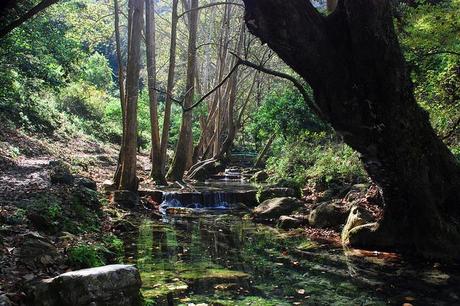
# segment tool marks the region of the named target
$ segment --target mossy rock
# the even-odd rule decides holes
[[[61,160],[57,160],[53,161],[50,161],[49,164],[50,169],[49,172],[52,185],[53,184],[65,184],[69,185],[73,183],[75,179],[75,178],[72,174],[70,169],[70,165]]]

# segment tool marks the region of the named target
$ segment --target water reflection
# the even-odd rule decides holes
[[[403,262],[372,257],[370,261],[362,257],[345,256],[343,250],[326,245],[321,245],[291,233],[280,232],[271,228],[255,224],[240,217],[228,215],[211,215],[190,219],[172,218],[167,224],[145,219],[139,229],[139,236],[136,242],[136,254],[132,254],[140,270],[143,281],[143,293],[147,302],[153,305],[183,305],[203,303],[212,305],[400,305],[407,302],[416,305],[459,305],[460,301],[458,296],[460,286],[458,273],[447,273],[440,267],[417,267]]]

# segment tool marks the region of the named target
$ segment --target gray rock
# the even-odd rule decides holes
[[[253,216],[257,219],[268,219],[277,218],[283,215],[289,214],[302,206],[301,202],[295,198],[289,197],[278,197],[280,198],[275,198],[267,200],[262,203],[256,207],[253,211]]]
[[[97,191],[97,185],[95,181],[89,178],[83,177],[78,177],[75,179],[75,183],[80,186],[82,186],[92,190]]]
[[[302,216],[281,216],[278,221],[277,226],[278,227],[286,230],[291,229],[299,228],[300,227],[308,224],[308,219]]]
[[[251,181],[258,183],[261,183],[266,182],[269,177],[266,171],[262,170],[257,172],[252,176]]]
[[[321,228],[337,228],[345,224],[349,211],[349,206],[338,205],[333,203],[327,202],[319,205],[310,213],[309,218],[309,222],[311,226]]]
[[[32,287],[29,292],[31,301],[30,305],[41,306],[125,306],[138,306],[142,305],[142,298],[140,294],[141,282],[140,276],[138,271],[134,266],[128,265],[112,265],[95,268],[75,271],[62,274],[54,278],[44,280]]]
[[[266,200],[279,197],[292,197],[296,198],[300,195],[299,194],[296,190],[292,188],[274,187],[268,187],[270,188],[266,188],[261,191],[258,198],[260,204]]]
[[[49,172],[52,185],[53,184],[65,184],[69,185],[73,183],[75,179],[75,178],[72,174],[70,169],[70,165],[61,160],[55,160],[49,162],[50,169]]]
[[[55,246],[48,240],[41,236],[33,233],[29,233],[24,236],[24,239],[19,250],[19,261],[23,264],[32,269],[39,268],[47,267],[56,263],[60,257]]]
[[[4,295],[0,295],[0,306],[11,306],[12,304],[10,300],[7,296],[3,294]]]

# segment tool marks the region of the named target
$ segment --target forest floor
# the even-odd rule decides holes
[[[0,131],[0,297],[5,293],[12,302],[19,305],[26,295],[26,284],[35,280],[56,276],[72,269],[84,267],[86,259],[80,257],[92,254],[70,254],[82,244],[93,245],[93,250],[110,248],[113,238],[110,234],[113,230],[116,221],[133,214],[108,205],[108,197],[103,194],[103,182],[111,179],[116,167],[118,152],[117,146],[99,143],[82,134],[77,137],[30,135],[20,130],[5,128]],[[149,160],[147,155],[140,153],[138,165],[141,176],[146,177],[149,171]],[[108,263],[116,260],[109,255],[103,262]],[[97,250],[94,260],[99,260],[100,255]]]

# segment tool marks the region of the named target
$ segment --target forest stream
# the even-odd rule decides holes
[[[0,306],[211,306],[358,305],[437,306],[460,304],[460,0],[227,0],[2,0],[0,6]]]
[[[215,197],[221,203],[208,203],[205,208],[196,203],[191,211],[169,210],[173,215],[163,214],[163,220],[144,219],[138,228],[138,237],[130,235],[126,242],[126,261],[137,265],[140,271],[143,284],[142,292],[147,304],[154,305],[403,305],[452,305],[460,303],[459,290],[460,272],[451,269],[447,272],[437,264],[426,265],[404,262],[395,254],[373,252],[369,253],[352,252],[330,244],[311,240],[299,231],[286,231],[255,223],[220,197]],[[229,180],[222,183],[228,195],[232,187],[250,189],[250,185]],[[183,206],[169,194],[164,201]],[[207,188],[216,191],[218,185],[214,182]],[[202,184],[199,190],[206,191]]]

